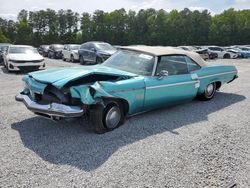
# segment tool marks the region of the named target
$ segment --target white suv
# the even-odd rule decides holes
[[[226,50],[223,48],[215,46],[209,46],[208,48],[208,52],[212,52],[217,54],[218,56],[218,58],[226,58],[228,59],[233,58],[237,58],[238,56],[238,54],[233,52],[230,52]]]
[[[80,47],[80,45],[74,44],[66,44],[65,46],[64,44],[64,49],[62,51],[62,58],[64,61],[68,61],[66,60],[73,62],[77,61],[79,60],[79,56],[78,51]]]

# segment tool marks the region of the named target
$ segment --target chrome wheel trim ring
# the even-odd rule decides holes
[[[206,92],[206,96],[209,98],[212,97],[215,91],[215,88],[213,83],[212,83],[208,85],[207,86],[205,92]]]
[[[105,120],[105,121],[107,128],[112,129],[113,129],[118,126],[119,123],[121,118],[121,112],[118,106],[112,106],[114,107],[110,108],[106,115]]]

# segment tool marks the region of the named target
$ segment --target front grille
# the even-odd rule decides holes
[[[23,60],[19,60],[17,61],[13,61],[11,62],[18,63],[38,63],[44,61],[42,60],[26,60],[28,61]]]

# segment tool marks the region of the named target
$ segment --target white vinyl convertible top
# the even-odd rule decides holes
[[[172,55],[185,55],[191,58],[192,59],[201,66],[206,66],[206,62],[201,58],[199,54],[194,52],[188,51],[187,51],[173,47],[154,46],[153,46],[140,45],[136,46],[124,46],[119,48],[122,49],[130,50],[147,53],[155,56]]]

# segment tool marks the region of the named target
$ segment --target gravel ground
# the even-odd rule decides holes
[[[86,120],[80,119],[54,122],[34,115],[26,109],[24,105],[15,101],[14,97],[22,88],[21,78],[23,74],[7,74],[4,68],[0,66],[0,187],[115,187],[229,187],[234,185],[245,188],[250,186],[250,84],[250,60],[217,60],[217,63],[235,64],[239,71],[239,79],[223,87],[213,100],[208,102],[197,101],[165,109],[158,110],[129,118],[123,127],[102,135],[97,135],[92,132],[89,124]],[[48,67],[79,65],[56,60],[47,60]]]

